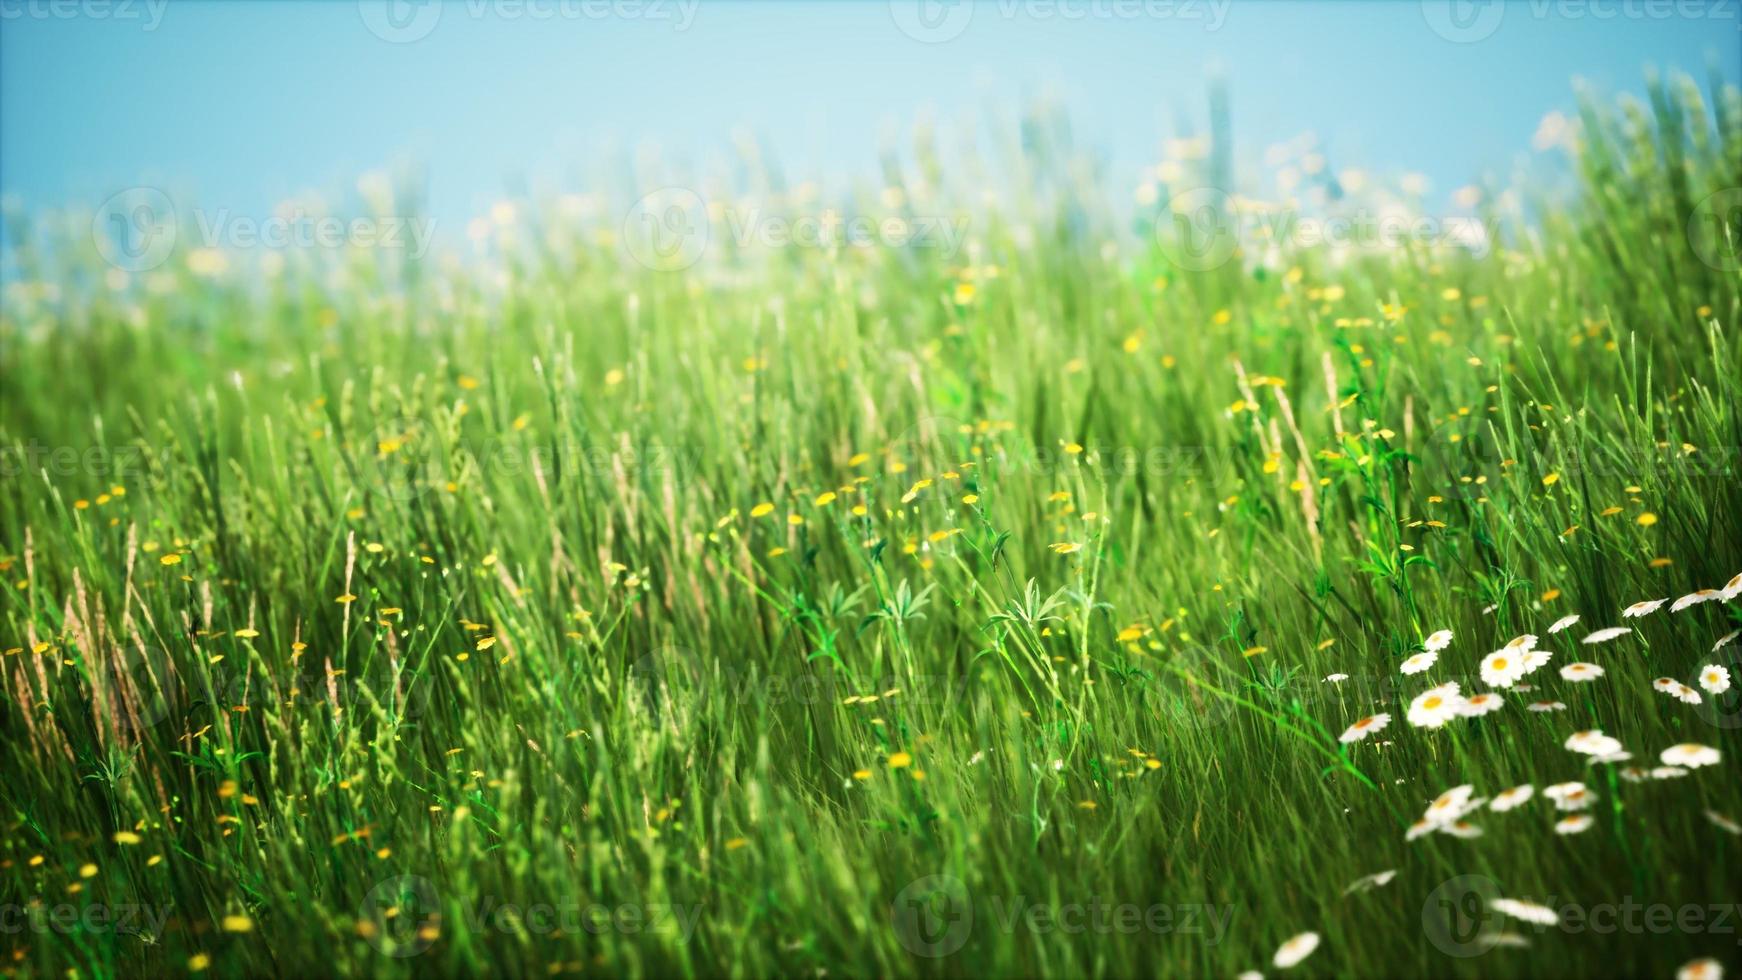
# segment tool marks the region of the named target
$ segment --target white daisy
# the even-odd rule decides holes
[[[1383,730],[1389,723],[1392,717],[1387,713],[1380,713],[1362,718],[1349,726],[1340,736],[1339,741],[1345,744],[1356,742],[1371,734]]]
[[[1596,802],[1597,797],[1581,782],[1572,781],[1552,785],[1543,789],[1543,795],[1554,801],[1557,810],[1566,811],[1578,811],[1588,808]]]
[[[1604,670],[1601,666],[1587,662],[1573,662],[1562,667],[1559,672],[1561,677],[1566,680],[1576,682],[1591,682],[1604,675]]]
[[[1472,805],[1473,785],[1465,784],[1446,791],[1430,803],[1422,817],[1434,824],[1443,826],[1460,818],[1477,804]]]
[[[1633,758],[1632,753],[1624,750],[1616,750],[1616,751],[1594,755],[1587,760],[1590,765],[1606,764],[1613,764],[1628,761]]]
[[[1336,684],[1347,680],[1349,675],[1345,673],[1333,673],[1326,676],[1323,680],[1326,683],[1331,683]]]
[[[1479,717],[1499,710],[1503,705],[1503,700],[1499,695],[1491,693],[1478,693],[1467,698],[1459,708],[1459,714],[1464,717]]]
[[[1535,791],[1532,784],[1522,784],[1499,792],[1488,805],[1490,809],[1497,812],[1505,812],[1518,807],[1529,801],[1533,796]]]
[[[1568,750],[1585,755],[1600,756],[1622,751],[1622,743],[1613,737],[1605,735],[1601,730],[1593,729],[1576,732],[1565,740],[1564,747]]]
[[[1563,711],[1568,708],[1563,702],[1555,701],[1537,701],[1527,706],[1527,710],[1535,712],[1544,712]]]
[[[1594,631],[1582,639],[1583,644],[1592,645],[1604,643],[1630,633],[1632,629],[1625,627],[1611,627]]]
[[[1660,758],[1665,766],[1691,769],[1717,764],[1720,760],[1720,751],[1714,748],[1696,743],[1682,743],[1661,751]]]
[[[1742,594],[1742,572],[1729,580],[1721,590],[1721,596],[1723,601],[1727,603]]]
[[[1709,693],[1714,694],[1722,694],[1730,688],[1730,673],[1724,666],[1716,665],[1707,665],[1701,668],[1699,676],[1699,685]]]
[[[1673,765],[1669,766],[1661,766],[1653,768],[1650,773],[1651,777],[1656,780],[1664,780],[1685,777],[1690,773],[1688,769]]]
[[[1713,810],[1708,809],[1703,812],[1708,820],[1721,829],[1733,835],[1742,835],[1742,825],[1735,822],[1728,817]]]
[[[1400,667],[1400,672],[1406,675],[1418,674],[1433,666],[1437,660],[1437,651],[1430,651],[1413,655],[1405,660]]]
[[[1449,682],[1423,692],[1412,701],[1406,717],[1410,724],[1417,727],[1438,728],[1456,716],[1457,711],[1463,700],[1457,682]]]
[[[1396,870],[1386,870],[1364,876],[1349,885],[1343,892],[1345,896],[1355,892],[1371,890],[1388,884],[1396,875]]]
[[[1711,958],[1703,958],[1688,962],[1678,969],[1675,980],[1722,980],[1723,972],[1722,966],[1718,960]]]
[[[1673,693],[1681,701],[1688,704],[1700,704],[1702,699],[1698,692],[1693,688],[1678,682]]]
[[[1623,618],[1637,618],[1653,613],[1665,603],[1666,599],[1640,601],[1632,604],[1622,611]]]
[[[1237,975],[1237,980],[1264,980],[1263,973],[1253,970],[1247,970]]]
[[[1495,898],[1488,903],[1495,911],[1518,920],[1544,926],[1551,926],[1558,924],[1558,913],[1550,907],[1530,902],[1507,898]]]
[[[1406,832],[1405,841],[1411,842],[1435,830],[1437,825],[1426,819],[1421,819],[1412,824]]]
[[[1474,839],[1483,835],[1483,829],[1465,820],[1459,820],[1452,823],[1444,825],[1439,828],[1443,833],[1462,839]]]
[[[1739,629],[1723,636],[1711,648],[1712,652],[1715,652],[1724,646],[1736,640],[1738,636],[1742,636],[1742,629]]]
[[[1574,613],[1563,617],[1558,620],[1548,628],[1547,632],[1551,634],[1557,633],[1577,623],[1580,618],[1579,614]]]
[[[1660,693],[1674,695],[1679,682],[1672,678],[1668,677],[1659,677],[1654,679],[1652,683],[1654,690]]]
[[[1545,665],[1553,658],[1553,652],[1546,650],[1534,649],[1524,654],[1525,673],[1528,674]]]
[[[1502,649],[1489,654],[1481,661],[1480,676],[1484,683],[1492,687],[1503,688],[1509,687],[1528,672],[1524,652]]]
[[[1273,958],[1273,964],[1280,969],[1287,969],[1295,966],[1316,950],[1320,942],[1319,934],[1312,932],[1304,932],[1289,939],[1279,947]]]
[[[1446,629],[1441,629],[1429,635],[1423,643],[1424,650],[1429,653],[1437,653],[1447,648],[1453,639],[1453,631]]]
[[[1703,602],[1721,599],[1721,591],[1712,589],[1702,589],[1676,599],[1671,605],[1670,609],[1672,613],[1681,611],[1689,607]]]
[[[1522,634],[1508,641],[1502,649],[1515,652],[1534,650],[1539,637],[1533,634]]]
[[[1555,833],[1561,835],[1569,835],[1581,833],[1589,829],[1594,824],[1594,818],[1587,814],[1578,814],[1559,819],[1554,826]]]

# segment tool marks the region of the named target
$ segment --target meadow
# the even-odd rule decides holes
[[[1732,687],[1742,617],[1742,251],[1742,93],[1670,76],[1643,101],[1586,100],[1560,180],[1483,189],[1471,210],[1493,238],[1347,247],[1223,234],[1200,220],[1261,203],[1194,189],[1233,181],[1219,121],[1133,202],[1044,110],[987,130],[985,159],[946,158],[923,132],[845,201],[823,201],[750,152],[729,192],[632,203],[656,173],[611,204],[528,198],[502,204],[467,231],[475,262],[442,262],[377,248],[230,251],[180,246],[148,269],[107,261],[86,213],[8,216],[18,265],[0,319],[0,966],[7,976],[243,975],[1239,976],[1668,976],[1702,958],[1739,970],[1742,693]],[[962,232],[957,248],[731,235],[720,201],[755,198],[762,228],[821,208]],[[699,199],[716,229],[703,245],[681,235]],[[370,185],[382,214],[416,209],[405,191]]]

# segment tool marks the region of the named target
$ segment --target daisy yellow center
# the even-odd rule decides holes
[[[1503,670],[1507,668],[1507,662],[1506,658],[1502,657],[1494,660],[1492,664],[1493,668],[1497,670]]]
[[[1437,696],[1432,696],[1423,702],[1423,707],[1429,709],[1434,709],[1440,706],[1442,702],[1441,698]]]

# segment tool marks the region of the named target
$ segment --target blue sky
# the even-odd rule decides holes
[[[1150,0],[884,0],[774,3],[725,0],[332,0],[321,2],[183,0],[0,0],[0,188],[23,206],[94,205],[129,184],[168,186],[203,203],[263,215],[275,202],[302,190],[347,191],[360,173],[414,160],[424,168],[429,211],[454,225],[531,181],[587,191],[588,165],[653,145],[668,157],[700,161],[728,153],[735,128],[757,133],[792,178],[875,174],[879,146],[923,112],[947,123],[1048,95],[1068,109],[1078,141],[1131,168],[1158,161],[1161,141],[1204,119],[1206,80],[1217,72],[1228,81],[1237,145],[1255,158],[1268,143],[1313,130],[1335,166],[1424,173],[1443,191],[1514,167],[1546,110],[1572,106],[1575,76],[1606,92],[1639,91],[1648,64],[1738,79],[1742,45],[1735,5],[1685,0],[1667,16],[1646,0],[1560,0],[1357,3]]]

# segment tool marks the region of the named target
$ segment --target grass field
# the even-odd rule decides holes
[[[1741,969],[1742,789],[1735,778],[1742,693],[1700,679],[1705,665],[1736,667],[1742,564],[1741,95],[1666,79],[1646,104],[1587,104],[1568,184],[1510,188],[1527,220],[1509,221],[1493,188],[1477,212],[1503,230],[1489,248],[1242,246],[1219,262],[1180,239],[1165,187],[1147,208],[1082,164],[1062,122],[1040,113],[1005,135],[1007,160],[938,160],[921,139],[849,205],[858,215],[960,220],[963,248],[775,247],[711,237],[700,262],[666,269],[619,205],[590,220],[532,199],[476,228],[482,259],[457,265],[355,249],[294,252],[288,262],[182,248],[148,271],[105,266],[83,215],[12,219],[20,265],[0,322],[0,569],[1,954],[8,976],[241,973],[693,975],[1661,975],[1705,956]],[[752,156],[739,169],[773,214],[802,213],[803,197]],[[1287,939],[1311,931],[1319,946],[1290,970],[1272,961]],[[1626,606],[1716,589],[1687,608],[1623,617]],[[1225,181],[1221,138],[1181,179]],[[1400,669],[1441,629],[1453,638],[1423,672]],[[1471,802],[1525,783],[1535,797],[1511,810]],[[1349,742],[1344,730],[1381,711],[1390,726]]]

